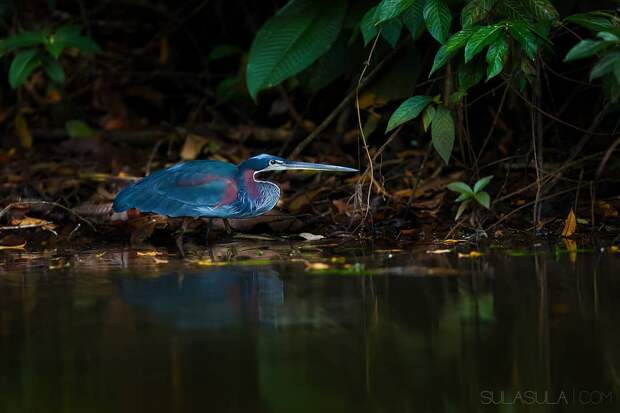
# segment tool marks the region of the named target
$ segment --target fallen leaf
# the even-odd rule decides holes
[[[320,240],[325,238],[324,236],[310,233],[303,232],[305,233],[300,233],[299,236],[303,238],[307,241],[313,241]]]
[[[309,270],[326,270],[330,268],[331,267],[327,264],[319,262],[315,262],[317,263],[307,263],[306,265],[306,269]]]
[[[441,242],[444,244],[449,245],[453,245],[458,243],[462,243],[466,242],[466,240],[452,239],[446,239]]]
[[[460,253],[458,254],[458,258],[477,258],[483,255],[483,254],[477,251],[472,251],[468,253]]]
[[[565,223],[564,227],[562,231],[562,237],[569,237],[573,235],[575,233],[577,224],[577,219],[574,213],[572,207],[567,217]]]
[[[23,244],[15,245],[0,245],[0,250],[21,250],[25,249],[27,243],[25,241]]]
[[[609,247],[610,252],[615,253],[619,253],[620,251],[620,247],[616,246],[613,246]]]
[[[24,117],[20,112],[15,116],[15,120],[14,120],[16,132],[19,138],[21,146],[26,149],[30,149],[32,147],[33,141],[32,135],[29,128],[27,123]]]
[[[156,257],[152,257],[153,260],[155,264],[167,264],[169,261],[165,259],[160,259]]]

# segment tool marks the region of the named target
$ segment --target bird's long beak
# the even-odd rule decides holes
[[[315,163],[311,163],[295,161],[284,161],[282,168],[284,170],[306,170],[319,171],[342,172],[359,172],[358,169],[340,166],[325,164]]]

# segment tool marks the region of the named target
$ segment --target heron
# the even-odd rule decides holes
[[[281,192],[279,186],[272,182],[258,179],[257,174],[274,171],[300,170],[334,172],[358,172],[358,169],[327,164],[293,161],[267,154],[261,154],[251,157],[238,165],[218,160],[195,160],[178,163],[168,168],[157,171],[121,190],[113,201],[113,211],[122,212],[132,209],[146,213],[154,213],[170,217],[213,218],[223,218],[228,229],[227,218],[250,218],[262,215],[274,208],[280,198]],[[177,239],[177,245],[183,256],[182,237],[187,225],[184,219],[180,235]]]

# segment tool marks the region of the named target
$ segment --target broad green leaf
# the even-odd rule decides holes
[[[391,19],[381,24],[380,29],[381,27],[381,32],[382,36],[390,45],[390,46],[394,48],[399,40],[402,28],[402,22],[398,19]]]
[[[375,17],[376,17],[376,25],[394,18],[401,15],[404,11],[410,7],[416,0],[382,0],[380,4],[378,5]]]
[[[9,69],[9,81],[12,88],[15,89],[22,85],[28,78],[34,69],[41,65],[41,58],[37,49],[28,49],[21,52],[17,53]]]
[[[238,56],[242,54],[243,50],[238,46],[230,44],[223,44],[215,47],[211,50],[208,56],[208,61],[213,61]]]
[[[449,34],[452,17],[450,10],[444,0],[426,0],[423,13],[427,28],[431,34],[439,43],[444,44],[448,38]]]
[[[432,123],[436,110],[434,106],[428,106],[424,111],[422,115],[422,119],[424,131],[427,132]]]
[[[493,178],[495,176],[491,175],[487,176],[480,179],[475,183],[473,191],[476,193],[484,189],[490,182]]]
[[[432,123],[431,129],[432,143],[434,147],[446,164],[448,164],[452,153],[455,139],[455,128],[452,116],[449,110],[443,106],[439,106],[436,110]]]
[[[587,40],[583,40],[578,43],[569,51],[564,59],[564,62],[567,62],[579,59],[587,58],[592,56],[600,50],[605,47],[606,42],[602,41]]]
[[[503,26],[497,25],[492,25],[488,26],[485,26],[478,29],[471,35],[465,47],[465,63],[469,62],[474,56],[480,52],[487,46],[498,40],[504,31]]]
[[[590,30],[598,32],[612,29],[618,26],[615,16],[608,13],[598,12],[575,14],[567,17],[566,20],[573,23]]]
[[[65,75],[64,70],[62,66],[58,61],[47,58],[43,62],[43,67],[46,73],[51,80],[57,84],[63,84],[65,81]]]
[[[559,14],[557,10],[549,0],[525,0],[529,10],[536,19],[541,20],[555,20],[559,19]]]
[[[593,68],[590,74],[590,81],[594,80],[603,76],[613,71],[614,70],[614,66],[619,59],[620,61],[620,52],[614,52],[606,55],[602,57],[599,61]]]
[[[485,74],[485,67],[482,60],[476,58],[474,61],[461,65],[458,71],[457,76],[458,80],[459,88],[466,91],[480,82],[483,78]]]
[[[357,42],[349,45],[350,31],[343,31],[327,53],[322,56],[306,71],[307,75],[302,77],[302,82],[312,94],[322,89],[350,69],[361,59],[362,45]]]
[[[435,72],[441,68],[461,49],[465,46],[473,33],[475,29],[470,28],[464,29],[456,33],[449,38],[444,45],[442,45],[435,56],[432,68],[430,72],[429,77]]]
[[[509,28],[510,33],[513,38],[517,40],[525,52],[528,57],[533,61],[536,57],[538,46],[538,41],[536,37],[531,30],[531,27],[527,23],[523,22],[513,22]]]
[[[286,79],[297,74],[308,67],[329,49],[338,36],[341,29],[347,6],[346,2],[342,0],[321,1],[303,0],[292,0],[273,17],[266,22],[256,35],[250,49],[246,75],[248,90],[251,96],[255,101],[259,91],[277,85]]]
[[[567,17],[566,20],[568,21],[595,32],[616,31],[620,25],[620,19],[612,14],[605,12],[592,12],[590,13],[577,14]]]
[[[404,101],[394,112],[389,119],[386,133],[408,121],[417,118],[424,109],[432,102],[432,98],[428,96],[414,96]]]
[[[376,37],[379,31],[375,24],[376,20],[377,5],[368,10],[364,15],[360,23],[360,31],[361,31],[365,47],[373,39]]]
[[[68,135],[72,138],[88,138],[92,136],[96,133],[89,125],[84,122],[80,120],[71,120],[66,122],[65,127]]]
[[[465,28],[470,27],[486,18],[495,5],[498,0],[470,0],[463,8],[461,14],[461,25]]]
[[[69,47],[78,49],[80,52],[88,54],[93,54],[101,52],[100,47],[91,38],[80,35],[81,27],[73,25],[61,26],[48,40],[47,47],[48,52],[56,59],[60,56],[64,49]]]
[[[424,0],[415,0],[411,7],[408,8],[401,16],[401,20],[406,27],[409,31],[413,39],[417,39],[422,33],[425,27],[424,22],[423,10],[424,8]]]
[[[509,48],[509,44],[505,37],[502,37],[489,46],[486,57],[487,63],[487,81],[501,73],[503,69],[505,63],[508,57]]]
[[[620,37],[617,35],[608,31],[603,31],[598,33],[597,32],[597,37],[609,42],[616,42],[620,41]]]
[[[455,217],[455,220],[458,220],[468,207],[470,205],[471,201],[472,200],[467,200],[460,204],[460,205],[457,211],[457,213]]]
[[[475,193],[474,197],[478,203],[482,206],[487,209],[490,209],[490,197],[488,193],[484,191],[479,192]]]
[[[502,16],[509,18],[511,20],[531,20],[531,14],[527,5],[524,0],[502,0],[495,6],[495,12]]]
[[[473,189],[467,184],[463,182],[454,182],[447,185],[447,188],[452,191],[463,194],[473,194]]]
[[[25,32],[0,40],[0,57],[7,53],[20,48],[37,46],[43,44],[47,41],[47,37],[46,33],[39,31],[35,32]]]

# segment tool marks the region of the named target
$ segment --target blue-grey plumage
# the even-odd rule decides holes
[[[183,162],[162,170],[157,171],[121,191],[114,200],[113,208],[115,212],[122,212],[132,208],[142,212],[150,212],[172,217],[248,218],[264,214],[273,208],[279,200],[280,190],[276,184],[256,179],[256,175],[261,172],[302,169],[307,170],[342,172],[356,172],[356,169],[331,165],[289,161],[279,157],[263,154],[250,158],[237,166],[224,161],[203,160]]]

